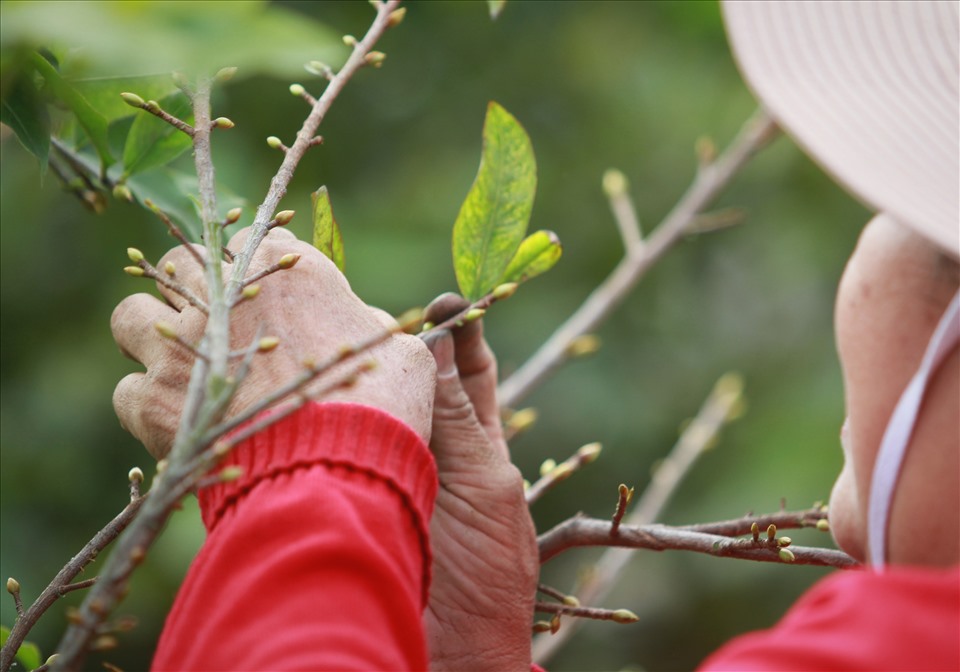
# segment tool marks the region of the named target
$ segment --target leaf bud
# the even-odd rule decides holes
[[[527,408],[516,411],[512,414],[507,421],[507,426],[515,432],[520,432],[529,429],[536,421],[538,417],[538,413],[536,409],[532,408]]]
[[[90,645],[90,651],[106,651],[114,649],[118,647],[119,643],[116,637],[111,635],[101,635],[94,640]]]
[[[609,169],[604,174],[602,180],[602,187],[604,192],[608,198],[613,198],[622,196],[627,192],[628,186],[628,182],[625,176],[620,170],[614,169]]]
[[[128,92],[122,92],[120,95],[124,102],[129,105],[133,107],[140,108],[144,107],[146,103],[142,97],[134,93]]]
[[[795,556],[793,552],[787,548],[780,548],[778,552],[779,559],[783,562],[787,563],[791,563],[795,561]]]
[[[348,47],[352,48],[356,47],[357,43],[357,39],[353,35],[347,34],[342,37],[343,43]]]
[[[751,533],[755,542],[759,540],[759,535],[760,531],[759,526],[757,522],[753,522],[751,526]]]
[[[51,654],[46,660],[44,664],[51,668],[61,655],[58,653]]]
[[[133,277],[142,277],[144,274],[144,270],[138,266],[128,266],[123,268],[124,272]]]
[[[157,474],[159,475],[163,474],[166,470],[168,466],[168,460],[165,458],[158,461],[156,465]]]
[[[618,609],[612,613],[612,620],[618,623],[625,624],[633,623],[639,621],[639,617],[632,611],[625,609]]]
[[[602,444],[598,442],[593,442],[583,446],[577,450],[577,454],[580,460],[583,464],[589,464],[595,461],[599,457],[602,450]]]
[[[144,474],[142,470],[138,467],[133,467],[128,473],[128,480],[132,483],[142,483],[144,479]]]
[[[498,300],[504,300],[510,298],[516,291],[518,287],[518,283],[513,282],[511,283],[504,283],[496,287],[492,293],[493,297]]]
[[[561,626],[561,614],[557,612],[553,617],[550,622],[550,630],[551,634],[556,634],[559,630]]]
[[[537,634],[549,632],[551,631],[551,623],[547,621],[538,621],[533,624],[533,632]]]
[[[569,606],[573,607],[577,607],[582,606],[578,598],[572,595],[566,595],[563,599],[563,604]]]
[[[404,20],[406,12],[406,7],[401,7],[391,12],[388,18],[387,25],[392,28],[398,26]]]
[[[573,339],[566,348],[566,354],[570,357],[583,357],[597,352],[600,348],[601,342],[598,336],[591,334],[583,334]]]
[[[83,623],[83,617],[80,611],[77,607],[72,606],[68,606],[65,611],[65,617],[68,622],[78,625]]]
[[[144,259],[143,253],[139,249],[132,247],[128,247],[127,252],[128,257],[133,263],[138,263]]]
[[[251,299],[256,297],[259,293],[261,288],[259,284],[252,284],[244,287],[241,293],[242,298],[247,299]]]
[[[267,145],[273,149],[278,149],[282,148],[283,144],[281,140],[276,136],[269,136],[267,139]]]
[[[298,262],[302,255],[291,253],[283,255],[277,263],[279,268],[285,270],[291,268]]]
[[[565,462],[558,465],[550,472],[549,476],[555,481],[559,481],[564,480],[573,474],[575,470],[570,464]]]
[[[243,468],[237,465],[226,466],[222,471],[219,472],[219,478],[221,482],[230,482],[239,479],[243,474]]]
[[[290,84],[289,90],[291,94],[297,97],[302,97],[306,93],[305,89],[302,85],[298,83]]]
[[[422,332],[425,332],[429,331],[435,327],[437,327],[435,323],[431,321],[425,321],[422,326]]]
[[[133,202],[133,196],[132,192],[127,185],[120,183],[115,185],[112,191],[113,197],[118,200],[123,200],[129,202]]]
[[[821,519],[817,521],[816,526],[817,529],[825,532],[830,530],[830,526],[827,519]]]
[[[190,89],[190,83],[188,78],[183,72],[177,71],[171,72],[171,78],[175,85],[182,90],[187,91]]]
[[[377,68],[381,68],[386,58],[386,54],[379,51],[372,51],[367,53],[364,59],[367,64]]]
[[[20,585],[18,581],[13,577],[9,577],[6,582],[6,586],[7,592],[13,595],[20,593]]]
[[[783,536],[777,539],[778,546],[782,547],[786,547],[791,545],[792,541],[791,537]]]
[[[331,72],[330,66],[322,62],[314,60],[307,63],[304,67],[309,73],[320,76],[328,76]]]
[[[268,352],[273,350],[280,344],[280,338],[273,336],[267,336],[261,338],[258,342],[258,350],[261,352]]]
[[[405,311],[395,318],[397,323],[396,329],[409,333],[414,333],[419,325],[423,324],[422,329],[426,329],[426,323],[423,323],[425,313],[425,309],[421,307],[414,307]]]
[[[554,470],[557,466],[556,461],[552,458],[548,458],[542,463],[540,467],[539,472],[541,476],[546,476]]]
[[[238,221],[242,214],[242,208],[238,207],[229,210],[226,214],[225,220],[227,224],[232,224]]]
[[[703,165],[708,165],[714,162],[717,156],[717,148],[713,139],[708,136],[702,136],[696,140],[695,147],[695,151],[699,162]]]
[[[219,117],[212,121],[214,128],[226,129],[230,129],[234,128],[235,124],[232,120],[226,117]]]
[[[777,530],[776,525],[771,523],[767,529],[767,536],[768,540],[772,541],[776,538],[776,534]]]
[[[174,326],[168,322],[164,321],[159,321],[154,324],[156,331],[163,337],[169,339],[175,339],[177,336]]]
[[[531,485],[530,481],[527,479],[523,479],[523,488],[524,492],[528,491],[530,489]]]
[[[220,82],[224,82],[228,81],[234,77],[238,70],[238,67],[224,67],[219,70],[215,75],[215,79]]]
[[[473,308],[466,312],[463,318],[464,322],[469,322],[474,321],[481,318],[485,315],[485,309],[479,308]]]
[[[295,210],[286,210],[276,213],[274,219],[278,225],[283,226],[289,224],[293,218],[295,214]]]
[[[166,274],[170,276],[174,276],[176,272],[176,268],[175,264],[171,261],[167,261],[164,266],[164,270]]]
[[[161,108],[158,102],[154,100],[150,100],[145,103],[145,108],[151,112],[156,113],[161,111]]]

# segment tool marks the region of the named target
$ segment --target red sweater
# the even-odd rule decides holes
[[[237,447],[226,461],[244,468],[241,479],[202,490],[199,499],[209,536],[190,569],[165,625],[152,666],[156,670],[424,670],[429,665],[420,615],[426,603],[430,566],[428,524],[437,488],[436,470],[430,451],[409,427],[379,410],[352,404],[311,404]],[[960,670],[960,566],[949,570],[895,569],[881,576],[867,571],[838,572],[818,583],[789,612],[775,628],[737,638],[706,660],[702,670]]]

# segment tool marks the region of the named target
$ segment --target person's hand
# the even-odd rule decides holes
[[[521,474],[510,460],[502,432],[496,393],[496,361],[483,336],[479,319],[451,332],[445,330],[426,338],[437,363],[437,386],[433,417],[433,435],[430,446],[438,463],[439,489],[431,525],[431,539],[434,557],[432,586],[425,620],[432,670],[529,670],[531,661],[531,628],[539,565],[535,531],[525,500]],[[426,319],[437,322],[468,305],[462,298],[448,293],[432,303]]]
[[[234,416],[301,373],[308,358],[320,363],[344,346],[356,344],[381,332],[394,321],[384,312],[368,307],[352,292],[345,278],[323,254],[284,229],[273,229],[260,245],[247,273],[251,275],[274,264],[284,255],[292,252],[302,256],[294,268],[278,271],[257,282],[262,289],[256,298],[242,302],[231,312],[231,348],[247,348],[262,325],[265,334],[280,338],[280,345],[273,351],[255,356],[248,377],[243,381],[226,414]],[[115,340],[126,355],[146,366],[146,373],[132,373],[121,380],[114,393],[114,406],[122,425],[143,443],[156,459],[168,453],[177,430],[193,361],[191,352],[160,336],[155,327],[158,321],[168,322],[187,343],[199,343],[206,323],[206,316],[179,295],[161,286],[159,290],[166,303],[149,294],[136,294],[124,299],[114,311],[111,323]],[[350,401],[380,408],[405,422],[429,442],[435,367],[431,356],[418,337],[395,335],[362,357],[376,359],[377,367],[359,376],[356,385],[327,394],[322,400]],[[207,296],[202,268],[185,247],[174,248],[156,266],[162,269],[168,261],[175,263],[177,280],[200,297]],[[234,251],[241,249],[249,233],[246,228],[235,235],[227,246]],[[346,364],[319,382],[319,386],[348,371]],[[231,265],[224,263],[224,276],[228,277]]]

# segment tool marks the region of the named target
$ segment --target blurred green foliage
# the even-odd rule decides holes
[[[325,144],[310,151],[281,206],[299,211],[292,230],[310,239],[310,193],[326,184],[337,207],[353,287],[366,301],[396,313],[456,287],[450,256],[451,225],[475,175],[479,134],[487,101],[496,99],[524,124],[537,156],[540,186],[530,226],[556,231],[564,243],[564,258],[553,270],[489,312],[485,323],[504,375],[515,369],[590,292],[619,259],[623,249],[600,187],[603,170],[615,166],[627,174],[645,227],[652,228],[681,194],[695,171],[694,140],[707,133],[723,145],[756,107],[728,52],[718,6],[712,2],[511,2],[494,22],[484,2],[409,2],[406,20],[377,46],[389,55],[382,70],[365,70],[345,89],[322,126]],[[612,513],[619,481],[640,488],[720,374],[733,369],[745,374],[749,410],[700,461],[664,515],[667,523],[707,521],[790,506],[803,507],[827,496],[841,462],[835,439],[842,417],[842,390],[832,342],[832,301],[839,276],[867,214],[807,159],[785,138],[755,158],[717,205],[747,207],[750,220],[739,228],[688,239],[659,264],[600,331],[601,352],[567,366],[527,400],[541,412],[538,425],[512,443],[514,459],[529,478],[547,456],[562,459],[588,441],[605,445],[601,460],[548,494],[533,510],[541,530],[580,510],[603,517]],[[0,406],[0,577],[16,576],[29,603],[77,549],[126,503],[128,468],[151,465],[149,456],[117,423],[110,404],[113,386],[137,366],[123,359],[110,338],[109,315],[122,296],[151,288],[121,273],[130,244],[155,260],[173,243],[155,218],[134,205],[113,201],[101,217],[84,210],[4,128],[0,182],[0,261],[2,402]],[[154,74],[170,67],[241,65],[249,75],[218,89],[213,115],[233,118],[237,129],[215,135],[214,152],[220,182],[250,203],[259,202],[280,159],[263,141],[270,134],[289,142],[308,110],[286,90],[293,76],[317,95],[322,82],[288,67],[291,60],[329,59],[329,42],[309,44],[311,34],[362,34],[373,15],[366,2],[275,3],[269,9],[292,18],[278,34],[268,21],[250,34],[228,30],[249,7],[221,2],[201,6],[185,25],[163,23],[147,3],[121,3],[130,13],[119,32],[98,3],[3,2],[3,73],[12,72],[7,48],[21,35],[80,39],[110,55],[88,66],[99,76]],[[640,614],[637,625],[589,624],[548,668],[552,670],[689,669],[728,637],[770,624],[823,570],[641,551],[608,604]],[[145,668],[179,581],[203,537],[194,501],[187,500],[137,575],[121,613],[134,613],[142,622],[107,659],[131,671]],[[565,589],[598,552],[571,551],[545,566],[544,581]],[[80,599],[71,594],[30,635],[47,654],[63,628],[63,607]],[[823,534],[791,534],[796,543],[830,543]],[[13,622],[13,600],[0,600],[0,622]],[[148,40],[159,20],[167,37]],[[11,22],[13,10],[30,18]]]

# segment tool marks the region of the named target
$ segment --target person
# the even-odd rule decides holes
[[[772,629],[736,638],[703,662],[704,670],[840,669],[960,669],[960,316],[957,107],[957,3],[728,2],[723,9],[734,53],[750,86],[786,130],[834,177],[878,213],[862,233],[838,289],[835,320],[848,415],[841,438],[845,461],[830,498],[830,526],[840,547],[867,564],[865,569],[836,573],[817,583]],[[370,353],[382,364],[346,388],[281,420],[234,448],[225,463],[243,467],[241,478],[202,489],[198,495],[208,537],[191,567],[165,625],[152,666],[158,670],[530,669],[530,626],[538,565],[534,531],[500,427],[495,395],[496,363],[477,321],[427,340],[397,335]],[[264,324],[283,344],[275,352],[258,358],[229,412],[234,415],[301,369],[303,357],[320,357],[383,328],[385,318],[356,297],[330,261],[286,231],[274,229],[259,250],[250,272],[265,268],[290,251],[303,255],[296,268],[264,279],[260,296],[235,310],[232,338],[242,345]],[[190,358],[160,340],[152,324],[169,321],[186,337],[200,335],[205,317],[162,287],[163,301],[137,294],[118,305],[111,327],[122,350],[148,368],[120,382],[114,404],[122,423],[158,458],[170,447],[183,399]],[[464,303],[447,295],[430,307],[432,316],[447,315]],[[164,258],[190,269],[187,251],[178,247]],[[199,269],[180,279],[197,293],[203,290]],[[228,245],[239,246],[248,233],[241,231]]]

